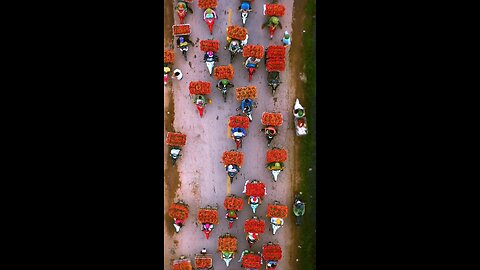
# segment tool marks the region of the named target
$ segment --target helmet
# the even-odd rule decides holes
[[[231,42],[232,46],[234,46],[238,45],[237,41],[233,41]]]
[[[250,4],[247,2],[243,2],[241,5],[241,9],[246,10],[250,8]]]
[[[211,8],[207,8],[206,11],[206,13],[211,13],[212,11],[212,9]]]
[[[275,166],[280,166],[280,164],[281,163],[277,162],[276,161]]]
[[[185,39],[182,37],[179,38],[179,39],[181,43],[183,43]]]
[[[184,4],[185,5],[183,2],[179,2],[178,5],[179,8],[184,8]]]
[[[207,54],[209,57],[213,57],[213,52],[212,51],[208,51]]]
[[[278,17],[271,17],[271,19],[272,23],[277,24],[278,24],[279,20]]]
[[[231,210],[229,211],[229,215],[233,216],[235,213],[235,211]]]
[[[230,82],[226,79],[223,79],[219,82],[221,82],[221,84],[226,85]]]
[[[285,38],[288,39],[289,37],[289,35],[287,34],[285,34]]]

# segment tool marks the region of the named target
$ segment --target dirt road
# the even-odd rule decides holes
[[[214,268],[225,269],[225,263],[216,252],[218,236],[227,232],[236,236],[239,241],[239,252],[248,247],[243,226],[245,220],[253,215],[244,198],[245,207],[239,214],[239,218],[234,224],[232,229],[228,229],[228,224],[224,217],[223,201],[228,192],[244,197],[242,193],[244,184],[247,179],[259,179],[267,185],[267,195],[263,203],[257,210],[257,216],[267,222],[267,230],[253,246],[253,251],[261,251],[261,246],[269,241],[278,242],[282,247],[285,256],[279,263],[280,269],[296,269],[292,255],[298,244],[292,240],[294,223],[292,216],[295,159],[293,158],[295,133],[293,123],[292,109],[296,96],[290,80],[299,76],[289,76],[291,67],[287,65],[286,70],[280,74],[282,83],[273,98],[267,83],[265,67],[263,59],[253,77],[252,82],[248,83],[248,73],[242,64],[244,58],[238,54],[232,63],[236,73],[232,83],[237,87],[255,85],[258,91],[257,108],[253,109],[253,121],[250,126],[241,150],[245,155],[245,163],[233,183],[230,185],[221,160],[222,153],[235,148],[235,142],[228,137],[227,126],[229,117],[238,113],[235,109],[241,104],[234,98],[234,91],[230,91],[225,103],[220,92],[212,86],[212,93],[208,96],[213,102],[206,107],[204,115],[201,119],[188,91],[188,82],[201,80],[208,81],[215,85],[217,80],[209,76],[199,45],[200,40],[213,38],[220,41],[219,61],[216,65],[228,65],[230,61],[230,53],[222,48],[226,45],[226,28],[229,23],[241,26],[240,14],[237,10],[240,1],[220,1],[216,11],[219,18],[215,22],[213,36],[209,33],[207,25],[203,20],[203,11],[199,9],[196,0],[192,6],[195,14],[188,14],[184,22],[191,25],[192,32],[190,39],[197,44],[188,51],[188,62],[183,58],[178,49],[175,50],[176,58],[172,70],[179,67],[184,75],[183,80],[174,82],[164,89],[167,101],[173,103],[174,110],[167,103],[165,110],[170,112],[166,119],[174,115],[173,127],[175,131],[185,133],[187,137],[187,145],[182,149],[183,155],[177,163],[176,169],[171,168],[171,160],[167,158],[165,179],[166,207],[174,200],[182,199],[189,205],[190,215],[180,233],[175,234],[171,220],[164,210],[166,230],[164,236],[165,243],[164,260],[165,269],[170,269],[171,260],[184,255],[192,260],[205,247],[214,257]],[[266,47],[270,45],[281,45],[281,38],[285,29],[295,37],[291,27],[292,20],[293,0],[279,0],[286,8],[286,15],[280,18],[283,28],[276,31],[273,40],[269,40],[268,29],[260,29],[266,18],[263,14],[263,1],[252,2],[254,11],[249,15],[246,25],[249,36],[248,44],[260,44]],[[278,182],[274,182],[271,174],[265,167],[266,151],[273,147],[280,147],[288,150],[289,158],[285,163],[286,169],[280,174]],[[289,206],[289,216],[285,221],[285,226],[280,228],[274,236],[265,216],[267,204],[276,200]],[[198,209],[207,205],[218,206],[220,222],[207,240],[201,231],[197,219]],[[260,121],[263,111],[283,113],[284,121],[272,143],[271,147],[267,148],[265,135],[259,130],[263,127]],[[230,265],[229,269],[240,270],[239,253]],[[174,13],[175,23],[179,23],[178,16]],[[169,100],[172,90],[174,102]],[[171,131],[166,120],[167,125],[166,130]]]

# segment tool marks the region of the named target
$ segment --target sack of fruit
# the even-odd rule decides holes
[[[285,12],[285,6],[284,6],[281,4],[268,4],[264,5],[264,14],[271,17],[272,16],[281,17],[279,16],[284,16]]]
[[[285,59],[286,51],[285,47],[283,46],[275,46],[271,45],[273,46],[269,46],[267,50],[267,54],[266,58],[268,59],[275,58]]]
[[[179,133],[167,132],[166,144],[172,146],[184,146],[186,143],[186,135],[181,133]]]
[[[285,69],[285,60],[281,60],[273,59],[274,60],[269,59],[268,61],[267,59],[266,68],[268,72],[269,72],[278,71],[276,72],[284,71]]]
[[[192,81],[191,83],[190,81],[189,88],[190,94],[195,95],[205,95],[210,94],[211,90],[211,87],[210,82],[200,81]]]
[[[264,125],[269,126],[281,126],[283,121],[283,119],[281,113],[272,113],[264,112],[262,115],[261,123]]]
[[[266,217],[270,218],[272,217],[285,219],[288,215],[288,207],[284,205],[280,205],[268,204],[267,209]]]
[[[219,66],[214,68],[214,77],[216,80],[220,80],[225,79],[230,80],[233,78],[234,74],[234,69],[232,65],[229,65],[225,66]]]
[[[286,150],[282,149],[275,149],[271,150],[267,150],[267,154],[266,155],[267,159],[267,163],[278,162],[285,162],[287,159],[287,154]]]
[[[248,117],[244,116],[231,116],[229,120],[228,126],[231,128],[239,127],[241,128],[248,129],[249,125],[249,121]]]
[[[236,237],[226,234],[227,235],[220,236],[218,240],[218,246],[217,251],[220,252],[237,252],[237,241]]]
[[[176,25],[173,25],[173,34],[176,35],[190,35],[190,24],[180,24]]]
[[[245,40],[246,36],[248,33],[247,29],[239,26],[228,26],[227,29],[227,37],[238,40],[242,41]]]
[[[260,269],[261,267],[261,256],[257,254],[245,254],[242,259],[242,266],[247,269]]]
[[[261,197],[265,196],[266,192],[266,189],[265,184],[264,184],[260,182],[258,183],[247,183],[246,188],[246,195],[248,196]]]
[[[264,47],[261,45],[245,45],[243,49],[243,57],[252,57],[260,59],[263,58],[264,54]]]
[[[262,253],[264,260],[268,261],[272,260],[275,261],[279,261],[282,257],[282,250],[280,245],[276,244],[265,244],[267,245],[263,245]]]
[[[188,206],[184,204],[178,203],[174,203],[169,207],[168,214],[171,218],[180,220],[184,220],[188,218],[188,214],[189,214],[188,210]]]
[[[198,219],[200,223],[218,224],[218,211],[215,209],[200,209],[199,213],[198,214]]]
[[[200,9],[215,8],[216,8],[218,4],[218,0],[198,0],[198,5]]]
[[[253,218],[251,219],[246,220],[244,230],[248,233],[264,233],[265,229],[265,222],[262,220]]]
[[[240,167],[243,163],[244,158],[244,154],[242,152],[232,151],[227,151],[223,153],[222,160],[225,166],[232,165],[236,165]]]
[[[217,40],[201,40],[200,43],[200,49],[205,52],[210,51],[217,52],[219,49],[219,41]]]
[[[224,201],[224,206],[226,210],[234,210],[238,211],[243,209],[243,200],[240,198],[232,196],[228,196]]]
[[[177,260],[173,262],[172,266],[172,270],[192,270],[192,266],[190,260]]]
[[[212,267],[212,258],[203,256],[196,256],[195,259],[195,268],[200,269],[206,269]]]
[[[164,63],[173,63],[174,61],[174,51],[172,50],[164,50]]]

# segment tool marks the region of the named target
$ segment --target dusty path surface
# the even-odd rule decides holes
[[[164,210],[165,224],[164,238],[165,242],[164,261],[165,269],[170,269],[170,261],[184,255],[192,260],[205,247],[214,257],[214,268],[225,269],[225,263],[216,252],[218,236],[228,232],[237,237],[239,241],[239,252],[249,247],[243,229],[244,221],[254,215],[242,193],[245,180],[258,179],[267,185],[267,194],[262,205],[258,207],[256,216],[266,221],[267,229],[251,250],[261,251],[261,246],[269,241],[278,242],[282,247],[284,259],[279,262],[280,269],[296,269],[292,256],[294,249],[298,249],[293,237],[295,227],[292,210],[293,198],[295,187],[294,131],[292,109],[296,97],[294,85],[290,80],[297,80],[298,76],[291,76],[291,63],[288,55],[286,71],[279,73],[282,83],[273,98],[267,83],[267,75],[263,59],[253,77],[252,82],[248,82],[248,73],[242,64],[244,58],[238,54],[232,63],[236,73],[232,83],[237,87],[255,85],[258,91],[257,108],[253,109],[253,121],[250,126],[241,150],[245,155],[245,161],[241,171],[230,185],[221,160],[222,153],[235,148],[235,142],[228,137],[227,126],[229,117],[238,113],[236,109],[240,104],[235,98],[233,88],[228,94],[226,103],[219,91],[212,86],[212,93],[207,96],[213,102],[206,107],[203,118],[200,117],[188,91],[190,81],[208,81],[215,85],[217,80],[209,76],[207,68],[203,60],[203,53],[199,48],[199,40],[212,38],[220,41],[219,61],[216,65],[228,65],[230,61],[230,53],[222,48],[226,45],[226,28],[230,21],[232,25],[241,25],[240,13],[236,11],[241,1],[220,1],[216,10],[219,18],[215,21],[213,36],[209,33],[207,25],[203,20],[203,13],[194,2],[191,6],[195,14],[188,14],[184,22],[191,25],[192,32],[190,39],[196,43],[194,48],[190,47],[187,62],[177,48],[175,52],[176,56],[172,70],[179,67],[184,75],[183,81],[176,80],[165,88],[165,96],[170,104],[170,93],[173,93],[174,115],[173,130],[187,134],[187,144],[182,150],[183,155],[177,162],[176,169],[171,168],[171,159],[166,159],[165,175],[166,207],[170,205],[173,200],[182,199],[189,205],[190,213],[185,225],[177,235],[173,230],[172,220]],[[269,40],[268,29],[260,29],[266,18],[263,14],[263,1],[253,1],[253,12],[249,15],[246,25],[249,35],[248,44],[260,44],[266,47],[270,45],[281,45],[281,38],[285,30],[293,34],[292,41],[298,36],[292,27],[293,0],[279,0],[286,8],[286,15],[280,18],[284,29],[277,29],[273,39]],[[285,148],[290,155],[285,164],[286,168],[279,176],[279,180],[275,183],[271,174],[265,167],[266,159],[266,151],[274,147]],[[201,231],[197,219],[198,209],[207,205],[218,206],[220,222],[207,240]],[[263,127],[260,121],[263,111],[283,113],[284,121],[270,147],[267,148],[265,135],[259,130]],[[289,216],[285,221],[285,225],[272,236],[271,227],[266,217],[266,206],[276,200],[289,206]],[[223,201],[229,192],[244,198],[244,209],[239,212],[239,218],[230,230],[224,216]],[[241,270],[238,252],[228,269]],[[171,120],[172,110],[167,103],[165,110],[171,113],[165,118]],[[173,13],[175,23],[179,23],[178,16]],[[166,120],[166,131],[173,131],[168,125]]]

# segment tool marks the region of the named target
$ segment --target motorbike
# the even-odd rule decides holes
[[[282,218],[276,217],[271,217],[270,222],[272,226],[272,231],[274,236],[276,232],[280,227],[282,227],[284,224],[284,220]],[[275,201],[274,204],[276,205],[281,204],[277,201]]]
[[[176,233],[177,233],[181,230],[179,229],[184,226],[184,221],[179,219],[174,219],[174,223],[173,225],[175,228]]]
[[[252,115],[252,107],[255,108],[257,107],[256,103],[255,103],[250,99],[243,99],[240,107],[236,109],[237,111],[240,110],[242,111],[244,115],[248,117],[250,122],[254,121],[253,120]]]
[[[231,184],[232,182],[233,184],[233,179],[237,174],[240,170],[238,166],[234,164],[229,164],[231,165],[226,166],[227,175],[229,176]]]
[[[295,219],[296,226],[301,224],[301,220],[303,216],[305,213],[305,203],[301,201],[300,195],[301,197],[302,193],[303,192],[299,192],[299,193],[295,195],[294,203],[293,208],[293,212],[296,218]]]
[[[275,72],[277,71],[273,72],[268,72],[268,86],[270,86],[272,90],[272,95],[274,96],[276,91],[278,87],[282,82],[279,81],[279,72]]]
[[[233,254],[235,253],[231,252],[222,252],[222,255],[221,253],[222,258],[225,262],[227,267],[228,267],[230,262],[233,258]]]
[[[256,213],[256,209],[259,205],[260,203],[261,205],[261,198],[256,196],[250,196],[248,202],[248,203],[252,209],[252,210],[254,214]]]
[[[249,75],[249,82],[250,82],[253,76],[253,73],[256,71],[257,65],[252,63],[248,63],[250,64],[246,64],[245,67],[247,68]]]
[[[252,246],[252,245],[258,241],[258,233],[252,233],[248,232],[247,235],[247,241],[249,245],[250,249]]]
[[[231,229],[233,225],[234,221],[238,219],[238,214],[237,217],[230,217],[228,213],[226,215],[226,219],[228,220],[229,224],[229,228]],[[235,212],[235,215],[237,211],[231,210]]]
[[[307,122],[305,110],[300,104],[298,99],[297,97],[293,112],[295,125],[296,135],[299,136],[303,136],[308,134]]]
[[[200,117],[203,117],[204,110],[206,105],[206,100],[203,99],[198,96],[197,97],[194,102],[196,106],[199,113]]]
[[[283,163],[279,162],[275,162],[280,164],[280,168],[273,167],[270,163],[267,167],[269,171],[270,170],[271,171],[275,182],[278,180],[278,176],[283,169],[284,167],[283,168]]]
[[[267,147],[270,146],[271,142],[273,139],[277,134],[277,132],[274,126],[268,126],[265,128],[260,130],[263,131],[265,133],[267,140]]]
[[[172,147],[170,151],[170,154],[169,155],[172,159],[172,164],[174,167],[177,160],[181,155],[180,153],[181,149],[178,147]]]
[[[206,22],[211,34],[212,36],[213,34],[213,27],[215,19],[216,18],[206,18],[205,21]]]
[[[202,228],[201,228],[204,233],[206,237],[206,239],[208,239],[210,234],[213,230],[214,229],[214,225],[210,223],[204,223],[203,225],[202,223]]]
[[[234,85],[228,82],[229,83],[225,85],[223,84],[222,83],[220,87],[218,83],[217,84],[217,90],[218,88],[221,92],[222,90],[223,99],[224,97],[224,102],[226,102],[227,95],[227,91],[229,87],[230,88],[234,87]]]
[[[188,45],[186,46],[180,46],[179,48],[185,59],[187,62],[187,54],[189,47],[188,49]]]
[[[242,142],[244,137],[246,137],[246,133],[245,130],[238,128],[232,128],[231,133],[232,131],[232,137],[235,141],[237,150],[242,147]]]
[[[240,4],[240,9],[242,21],[242,26],[245,26],[247,18],[248,18],[250,12],[252,12],[251,5],[249,1],[242,1],[241,6]]]
[[[212,76],[213,69],[216,61],[217,63],[218,61],[218,57],[214,55],[213,57],[207,57],[205,61],[207,67],[209,72],[210,76]]]
[[[206,248],[203,248],[199,255],[195,255],[195,265],[197,265],[197,260],[199,261],[203,261],[208,260],[209,262],[207,266],[206,264],[204,268],[200,268],[203,270],[214,270],[213,266],[213,262],[212,255],[208,254]],[[200,270],[200,269],[199,267],[198,270]]]

